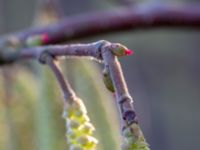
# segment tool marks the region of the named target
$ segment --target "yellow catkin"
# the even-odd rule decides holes
[[[94,150],[98,142],[98,140],[92,136],[95,129],[90,120],[87,114],[86,108],[82,101],[82,100],[77,98],[69,103],[67,103],[64,109],[64,111],[63,116],[66,121],[66,126],[67,130],[66,134],[67,142],[69,145],[69,149],[72,150]]]
[[[148,143],[145,140],[142,132],[138,124],[137,123],[133,123],[132,125],[126,127],[123,131],[123,137],[124,137],[122,145],[122,150],[150,150],[149,147]]]

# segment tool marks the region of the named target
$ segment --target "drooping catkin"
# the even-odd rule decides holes
[[[81,99],[77,98],[75,100],[71,101],[65,105],[63,116],[66,121],[66,126],[67,130],[66,134],[67,142],[69,146],[69,150],[93,150],[95,149],[98,142],[98,140],[92,136],[95,129],[93,125],[91,123],[89,117],[88,117],[86,108]]]
[[[145,140],[142,132],[138,124],[136,123],[134,123],[129,126],[128,126],[124,129],[122,133],[123,135],[123,137],[122,150],[150,150],[149,145]]]

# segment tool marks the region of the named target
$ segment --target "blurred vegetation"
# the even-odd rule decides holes
[[[193,30],[156,29],[152,31],[147,30],[122,32],[109,35],[97,36],[90,38],[81,39],[73,42],[89,42],[101,39],[122,43],[135,51],[135,55],[124,59],[120,59],[129,88],[131,93],[134,97],[137,112],[145,135],[153,150],[179,150],[198,149],[200,136],[200,110],[200,95],[199,91],[200,87],[199,46],[200,32]],[[0,138],[0,150],[46,150],[65,149],[65,123],[61,116],[63,107],[62,102],[62,98],[57,84],[52,74],[47,67],[41,66],[35,62],[24,62],[17,65],[0,68]],[[97,128],[96,135],[100,141],[99,149],[104,150],[115,150],[119,149],[119,127],[115,104],[111,94],[107,92],[102,83],[100,69],[94,62],[90,62],[86,60],[70,59],[62,62],[62,66],[65,70],[65,74],[69,79],[78,95],[83,99],[87,107],[92,122]],[[12,32],[26,27],[31,26],[36,6],[36,1],[26,0],[0,0],[0,33]],[[66,16],[73,15],[85,12],[106,9],[122,5],[122,0],[111,0],[107,1],[89,0],[66,1],[62,0],[61,5]],[[198,2],[200,1],[178,0],[175,2],[185,3]]]

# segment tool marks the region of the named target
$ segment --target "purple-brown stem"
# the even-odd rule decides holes
[[[86,36],[112,32],[127,30],[132,30],[148,28],[148,29],[152,28],[165,27],[181,27],[200,28],[200,5],[196,4],[192,5],[179,5],[173,4],[169,5],[160,3],[160,4],[151,3],[153,4],[145,4],[135,5],[128,7],[117,8],[112,10],[100,12],[95,12],[66,18],[62,20],[55,24],[50,25],[45,27],[28,29],[11,35],[15,36],[20,41],[24,44],[28,37],[39,34],[45,34],[49,36],[44,42],[43,40],[43,45],[55,43],[60,42],[66,42],[64,41]],[[0,38],[0,46],[5,42],[5,36]]]
[[[133,105],[133,100],[129,94],[128,90],[122,71],[121,66],[116,56],[114,56],[113,49],[117,47],[120,43],[111,43],[107,41],[102,40],[97,42],[86,44],[63,45],[57,45],[41,46],[22,49],[18,51],[16,56],[15,60],[28,59],[32,58],[33,59],[38,59],[42,63],[46,63],[51,69],[57,79],[62,91],[66,103],[71,101],[67,101],[69,100],[73,101],[75,98],[75,94],[68,82],[65,80],[59,67],[54,60],[61,56],[76,56],[78,57],[83,56],[87,56],[92,57],[103,62],[105,66],[108,66],[109,72],[111,76],[112,81],[114,85],[117,102],[117,105],[119,109],[119,115],[120,113],[122,131],[127,127],[132,125],[134,123],[138,123],[135,111]],[[0,60],[2,62],[11,61],[6,59],[6,57],[1,57],[5,59]]]
[[[125,124],[125,126],[132,124],[133,122],[137,123],[137,120],[135,111],[133,105],[133,101],[128,91],[128,90],[123,74],[120,63],[119,62],[116,56],[115,57],[109,49],[112,48],[111,43],[107,43],[103,45],[101,49],[102,51],[102,55],[105,65],[109,67],[109,71],[115,88],[116,93],[116,97],[118,106],[121,116],[122,123],[121,124],[123,130]]]
[[[26,59],[33,59],[38,57],[42,52],[46,51],[54,57],[61,56],[66,56],[79,57],[81,56],[92,57],[100,60],[101,58],[101,54],[99,50],[99,48],[102,44],[105,41],[102,41],[104,40],[96,42],[87,44],[80,44],[62,45],[55,45],[41,46],[26,48],[18,49],[18,51],[10,49],[5,49],[1,51],[0,52],[0,65],[3,64],[9,63],[14,61]]]
[[[69,83],[65,78],[64,80],[64,77],[60,68],[58,64],[59,63],[55,61],[57,60],[49,54],[49,53],[45,51],[41,53],[40,54],[39,58],[39,62],[47,64],[50,68],[54,74],[59,84],[65,101],[72,100],[74,99],[75,95],[75,94],[71,87]]]
[[[48,51],[52,56],[86,56],[90,56],[95,58],[99,58],[100,57],[100,53],[98,49],[98,48],[101,43],[101,41],[97,42],[96,42],[88,44],[80,44],[62,45],[56,45],[42,46],[27,48],[22,49],[19,55],[19,59],[22,58],[34,58],[38,56],[38,54],[39,54],[44,51]]]
[[[86,44],[69,45],[53,46],[47,46],[35,47],[28,49],[23,50],[21,51],[22,53],[21,58],[27,58],[27,56],[29,56],[28,58],[38,58],[40,61],[48,64],[54,73],[60,85],[66,99],[67,99],[74,96],[74,93],[67,81],[65,81],[59,68],[54,61],[54,58],[60,56],[88,56],[93,57],[100,60],[103,60],[104,65],[108,66],[111,77],[115,88],[118,107],[119,108],[122,124],[122,129],[124,124],[125,126],[130,125],[134,122],[137,123],[137,120],[134,108],[132,99],[128,91],[128,90],[122,71],[121,66],[116,56],[114,56],[111,50],[114,46],[115,48],[116,43],[111,43],[107,41],[102,40],[94,43]]]

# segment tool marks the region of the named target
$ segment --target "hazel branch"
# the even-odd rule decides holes
[[[75,94],[67,80],[65,80],[63,76],[60,68],[58,64],[58,62],[56,62],[55,58],[52,57],[48,52],[44,51],[45,52],[40,53],[39,61],[42,63],[44,63],[48,65],[54,74],[59,84],[62,91],[63,95],[65,101],[72,100],[74,99],[75,95]]]
[[[117,48],[116,47],[117,45],[109,43],[110,42],[105,42],[102,46],[101,48],[102,56],[105,66],[108,67],[110,75],[111,75],[113,86],[114,84],[116,98],[120,116],[121,118],[122,136],[123,134],[122,150],[150,150],[149,147],[148,143],[146,142],[142,132],[138,123],[138,121],[134,107],[132,98],[129,93],[123,74],[120,63],[119,62],[117,58],[112,51]]]
[[[39,54],[44,51],[48,51],[52,56],[71,56],[73,57],[80,56],[78,57],[83,56],[98,58],[100,57],[100,54],[98,49],[101,44],[101,41],[96,42],[87,44],[81,44],[57,45],[42,46],[26,48],[22,49],[20,53],[18,58],[34,58],[38,56],[38,54]]]
[[[95,149],[96,146],[98,142],[98,140],[92,136],[95,129],[94,127],[91,123],[89,118],[87,114],[87,111],[84,104],[80,98],[76,97],[76,96],[70,85],[67,80],[65,80],[62,74],[61,70],[58,65],[55,61],[55,58],[50,55],[47,51],[44,51],[39,54],[39,62],[47,64],[50,68],[54,74],[60,86],[65,99],[64,104],[63,118],[66,120],[66,136],[67,142],[69,149],[84,149],[91,150]]]
[[[111,77],[115,88],[118,105],[119,110],[121,114],[122,120],[125,121],[125,124],[128,125],[132,124],[134,122],[138,123],[137,122],[134,107],[133,109],[132,99],[130,96],[122,71],[121,66],[116,56],[114,56],[111,49],[113,49],[113,45],[115,45],[108,42],[104,44],[101,49],[102,51],[102,55],[104,62],[105,65],[108,66]],[[124,124],[123,122],[122,124]]]
[[[161,27],[184,27],[200,29],[200,5],[197,4],[189,5],[164,4],[160,3],[160,4],[151,3],[153,4],[145,4],[135,5],[128,7],[123,7],[114,9],[107,11],[89,13],[71,17],[68,17],[62,20],[55,24],[50,25],[45,27],[38,28],[26,29],[23,31],[12,34],[15,38],[16,37],[24,46],[27,39],[35,35],[43,35],[41,39],[41,44],[43,45],[61,42],[65,42],[67,40],[71,40],[75,38],[81,38],[81,37],[113,32],[120,31],[128,30],[149,29]],[[0,46],[4,43],[8,37],[4,36],[0,38]]]
[[[18,58],[38,58],[44,62],[48,63],[48,64],[56,76],[57,79],[60,84],[64,94],[66,94],[63,96],[70,97],[74,95],[74,94],[67,82],[66,82],[62,76],[61,72],[58,68],[54,62],[52,57],[67,56],[91,56],[99,60],[103,60],[105,64],[109,67],[109,71],[111,75],[112,80],[114,84],[115,89],[119,105],[119,108],[123,118],[127,123],[127,124],[131,124],[133,122],[137,122],[135,119],[135,112],[132,105],[132,101],[130,96],[129,95],[127,87],[122,73],[121,67],[116,57],[114,54],[119,56],[122,55],[126,55],[126,50],[124,54],[124,50],[127,48],[117,43],[111,43],[107,41],[102,41],[86,44],[63,45],[57,46],[51,45],[53,46],[45,46],[35,47],[24,49],[23,48],[19,54]],[[122,52],[121,50],[122,47]],[[48,56],[50,55],[51,57]]]
[[[25,48],[18,48],[18,49],[15,47],[8,47],[4,49],[0,50],[0,65],[6,64],[25,59],[37,59],[40,54],[45,51],[47,51],[50,55],[54,57],[63,56],[67,56],[78,57],[83,56],[88,57],[92,57],[100,60],[101,58],[101,54],[99,50],[99,48],[101,45],[103,41],[99,41],[97,42],[86,44],[80,44],[62,45],[55,45],[41,46]]]
[[[142,145],[148,150],[148,146],[146,143],[142,133],[139,127],[136,114],[134,109],[133,102],[128,90],[122,71],[120,64],[116,56],[118,57],[132,54],[132,52],[126,47],[118,43],[111,43],[107,41],[102,40],[92,43],[84,44],[62,45],[57,45],[41,46],[22,49],[18,51],[15,60],[28,59],[32,58],[33,59],[39,59],[40,62],[48,64],[51,69],[56,77],[64,94],[65,102],[71,106],[75,103],[81,106],[80,108],[84,110],[85,108],[83,104],[81,104],[80,99],[76,97],[68,82],[64,78],[61,72],[54,59],[63,56],[74,56],[78,57],[83,56],[91,57],[101,61],[105,66],[107,70],[106,73],[110,76],[112,81],[110,83],[114,85],[114,91],[116,95],[117,105],[119,109],[119,114],[121,118],[122,133],[127,132],[127,129],[132,142],[128,146],[135,146],[137,147]],[[7,57],[2,57],[5,58],[0,62],[9,62],[10,60],[5,59]]]

